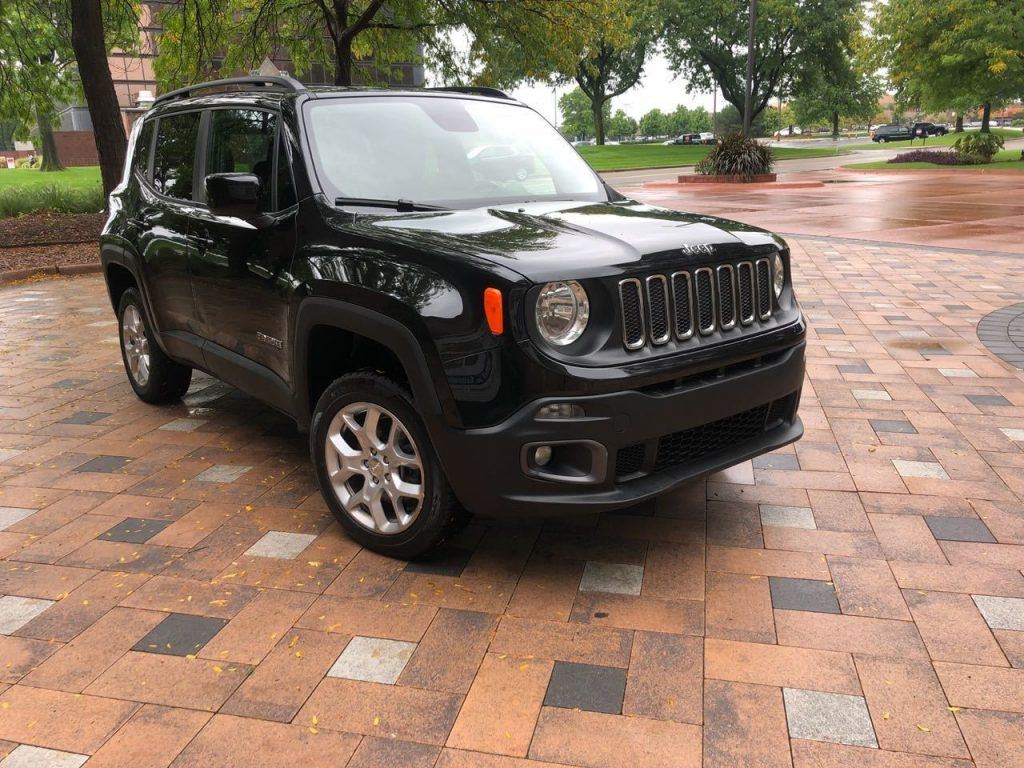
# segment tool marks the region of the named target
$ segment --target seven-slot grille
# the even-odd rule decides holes
[[[619,282],[619,291],[624,346],[632,351],[648,344],[659,345],[668,342],[673,335],[680,341],[697,335],[706,336],[717,330],[728,331],[738,326],[749,326],[755,322],[769,320],[772,312],[772,278],[769,258],[676,272],[668,276],[659,274],[647,276],[643,281],[632,277]]]

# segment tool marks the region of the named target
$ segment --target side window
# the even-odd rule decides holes
[[[186,113],[161,117],[159,121],[157,141],[154,156],[153,184],[164,195],[183,200],[192,200],[195,149],[197,141],[200,112]]]
[[[277,175],[277,209],[282,210],[296,204],[296,196],[294,188],[286,145],[282,134],[279,141]]]
[[[132,161],[132,170],[143,177],[148,179],[150,152],[152,145],[153,126],[154,120],[145,120],[136,139],[134,155]]]
[[[206,165],[206,174],[239,172],[256,174],[262,181],[260,201],[260,210],[266,211],[272,209],[273,156],[274,140],[276,132],[276,114],[253,110],[215,110],[210,113],[210,127]]]

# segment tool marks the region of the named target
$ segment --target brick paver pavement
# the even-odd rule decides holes
[[[361,550],[339,532],[314,489],[304,442],[275,412],[201,375],[182,404],[157,409],[136,401],[122,371],[111,310],[98,277],[53,280],[0,289],[0,753],[2,766],[410,766],[522,768],[533,765],[622,766],[953,768],[1024,766],[1024,374],[986,352],[974,333],[979,317],[1024,298],[1023,258],[810,240],[793,242],[797,288],[811,325],[808,372],[801,412],[808,431],[803,441],[630,512],[522,525],[472,525],[443,557],[408,565]]]

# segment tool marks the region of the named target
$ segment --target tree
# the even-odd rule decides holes
[[[704,108],[698,107],[691,110],[680,104],[673,112],[666,116],[667,122],[667,134],[672,135],[679,135],[685,133],[699,133],[711,130],[711,116]]]
[[[480,74],[485,53],[496,48],[509,57],[519,56],[541,42],[562,47],[579,26],[578,19],[589,13],[587,0],[493,2],[489,0],[186,0],[168,5],[161,15],[164,31],[155,70],[162,87],[174,86],[224,74],[250,71],[268,56],[288,55],[298,74],[308,73],[314,63],[331,67],[335,85],[387,80],[396,64],[418,61],[425,52],[443,80],[463,83]],[[452,32],[467,32],[471,42],[468,54],[461,50]]]
[[[1020,97],[1024,90],[1024,8],[1019,0],[944,0],[940,3],[876,3],[873,25],[876,39],[875,49],[879,63],[886,67],[900,99],[932,109],[955,108],[960,113],[966,105],[983,106],[982,131],[989,131],[989,118],[993,107]]]
[[[109,193],[118,182],[124,165],[126,142],[123,125],[109,70],[107,55],[113,46],[130,49],[138,43],[138,10],[131,0],[0,0],[0,111],[26,122],[36,122],[39,132],[44,170],[60,168],[52,136],[52,122],[56,115],[56,105],[70,101],[82,86],[90,113],[105,192]]]
[[[595,127],[589,98],[578,87],[560,96],[559,105],[561,116],[560,128],[563,134],[574,139],[589,139],[595,137]],[[607,102],[604,109],[604,116],[606,120],[610,117],[610,102]]]
[[[665,28],[664,43],[673,71],[685,77],[691,90],[709,92],[718,86],[726,100],[743,115],[749,26],[749,0],[706,0],[696,3],[685,0],[665,0]],[[752,77],[751,122],[765,109],[784,81],[795,81],[806,67],[831,54],[829,42],[837,37],[836,27],[845,28],[845,19],[859,4],[860,0],[759,0],[755,28],[755,53]]]
[[[839,138],[840,117],[855,118],[869,122],[877,110],[879,100],[884,92],[882,82],[872,71],[866,59],[867,42],[863,38],[860,31],[863,25],[863,15],[859,11],[847,16],[847,28],[834,27],[839,34],[830,42],[834,52],[828,57],[823,57],[805,70],[798,81],[796,97],[793,102],[794,119],[805,125],[827,122],[831,124],[833,137]]]
[[[637,133],[638,125],[637,121],[625,113],[623,110],[619,109],[609,118],[605,120],[606,129],[609,136],[620,139],[633,136]]]
[[[641,135],[651,137],[664,136],[669,134],[671,129],[670,117],[657,108],[651,110],[642,116],[639,122],[638,130]]]

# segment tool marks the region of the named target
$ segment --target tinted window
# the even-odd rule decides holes
[[[252,110],[217,110],[210,113],[210,128],[206,168],[206,173],[251,173],[258,176],[262,182],[260,210],[272,210],[273,151],[276,128],[276,116],[270,113]]]
[[[291,206],[297,202],[290,170],[290,165],[286,145],[282,136],[279,144],[277,176],[277,209],[282,210]]]
[[[153,185],[164,195],[184,200],[192,200],[194,163],[200,113],[192,112],[159,118],[158,138],[154,154]]]
[[[153,125],[154,121],[150,120],[144,122],[136,140],[134,156],[132,162],[133,171],[144,177],[148,177],[150,149],[152,145]]]

